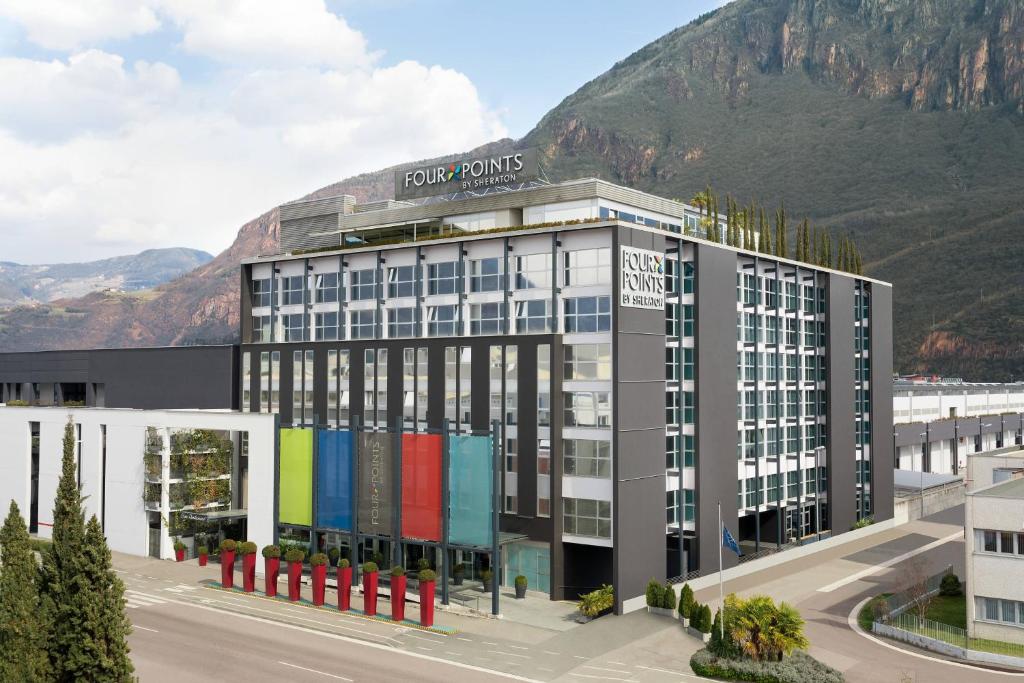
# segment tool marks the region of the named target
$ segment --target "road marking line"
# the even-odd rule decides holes
[[[126,589],[124,593],[131,594],[132,598],[142,602],[148,601],[157,604],[164,604],[166,600],[164,596],[156,596],[131,589]]]
[[[135,624],[131,624],[133,629],[138,629],[155,633],[159,633],[159,631],[155,629],[146,627],[139,625]]]
[[[865,577],[870,576],[901,562],[962,537],[964,532],[961,530],[943,538],[937,539],[921,547],[855,573],[845,578],[817,589],[818,592],[828,593],[855,582]]]
[[[574,672],[569,672],[569,675],[583,678],[604,680],[623,681],[627,683],[633,683],[636,679],[628,678],[621,678],[602,676],[578,673]]]
[[[417,649],[428,651],[433,651],[434,648],[431,648],[423,646],[417,646],[416,645]]]
[[[126,602],[125,606],[127,607],[125,608],[131,608],[133,609],[141,607],[141,605],[133,604],[132,603]]]
[[[555,670],[543,667],[537,667],[539,671],[549,672],[553,673],[554,671]]]
[[[608,662],[607,663],[620,666],[630,666],[626,663],[624,663],[616,661],[608,660]]]
[[[445,654],[455,656],[462,656],[462,653],[459,653],[450,651],[446,651]]]
[[[573,655],[573,657],[579,659],[583,660],[587,660],[588,658],[583,656],[577,655]]]
[[[523,655],[512,653],[494,650],[486,650],[490,653],[497,654],[525,659],[530,659],[531,657],[527,655]]]
[[[543,652],[546,654],[550,655],[559,656],[560,654],[559,652],[553,651],[544,650]]]
[[[687,672],[681,672],[655,667],[650,667],[642,665],[635,665],[637,668],[642,669],[666,673],[690,679],[704,681],[709,680]]]
[[[482,642],[486,645],[494,646],[498,646],[498,644],[493,642],[484,641]]]
[[[458,640],[469,642],[473,642],[472,639],[463,637],[457,637]]]
[[[191,602],[181,601],[171,599],[171,603],[213,612],[223,615],[255,621],[269,625],[275,628],[284,628],[303,632],[317,636],[339,640],[352,644],[438,663],[469,670],[490,674],[494,676],[531,683],[541,683],[535,679],[472,665],[435,656],[422,654],[375,642],[363,640],[335,633],[326,632],[290,623],[277,621],[253,615],[218,608]]]
[[[618,673],[627,675],[631,675],[631,672],[627,671],[608,668],[599,666],[591,665],[583,665],[583,668],[587,668],[614,673]]]
[[[279,664],[302,670],[309,672],[318,674],[336,679],[352,682],[352,679],[337,675],[301,666],[282,661],[278,661]]]
[[[530,648],[523,646],[518,646],[510,644],[506,646],[513,649],[525,650],[529,650]]]

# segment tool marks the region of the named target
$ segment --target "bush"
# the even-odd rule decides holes
[[[254,542],[246,541],[238,544],[238,550],[241,555],[251,555],[256,553],[258,546]]]
[[[391,568],[391,573],[390,571],[392,577],[400,577],[405,575],[405,568],[399,565],[396,565]]]
[[[417,560],[417,570],[422,571],[430,568],[430,560],[424,557],[422,557]]]
[[[665,584],[662,595],[663,597],[660,607],[674,611],[676,607],[676,597],[674,589],[670,584]]]
[[[875,522],[872,517],[863,517],[852,525],[851,530],[854,530],[866,527],[871,525]]]
[[[305,557],[305,553],[303,550],[293,547],[288,550],[285,554],[285,558],[286,562],[293,563],[297,562],[302,563]]]
[[[364,574],[373,573],[379,571],[378,563],[371,561],[369,561],[362,564],[362,571]]]
[[[580,613],[588,617],[595,617],[612,608],[614,604],[614,594],[612,586],[604,584],[601,588],[581,596],[578,606]]]
[[[466,567],[465,564],[460,562],[455,564],[453,568],[453,573],[457,575],[464,575],[466,571]]]
[[[523,575],[517,575],[515,578],[515,587],[527,587],[527,577]]]
[[[208,550],[207,546],[203,545],[197,547],[197,554],[200,555],[208,555]]]
[[[436,580],[436,574],[433,570],[429,569],[424,569],[418,572],[418,578],[420,582],[427,582]]]
[[[712,622],[710,607],[706,604],[701,607],[701,619],[700,632],[707,634],[711,632]]]
[[[687,582],[681,590],[678,603],[678,611],[681,616],[688,619],[691,617],[691,612],[694,601],[692,589],[689,586]]]
[[[646,604],[650,607],[660,607],[663,601],[663,593],[664,589],[658,581],[652,578],[647,585],[645,593]]]
[[[220,548],[221,552],[229,552],[237,550],[237,542],[231,539],[226,539],[220,542]]]
[[[940,587],[940,595],[947,596],[958,596],[962,594],[961,584],[956,574],[951,572],[944,575],[941,580]]]
[[[705,632],[701,629],[703,614],[702,607],[704,606],[700,603],[695,601],[691,606],[690,621],[690,627],[700,632]]]
[[[483,569],[480,573],[480,577],[483,583],[488,584],[486,583],[490,582],[493,576],[493,571],[489,569]]]
[[[337,564],[341,554],[340,548],[336,547],[331,547],[327,554],[332,563]]]
[[[383,554],[379,551],[374,551],[372,554],[372,562],[378,566],[383,566],[385,562],[385,558]]]
[[[17,399],[7,401],[5,405],[11,407],[15,406],[22,407],[29,406],[28,401]]]
[[[177,540],[173,543],[173,547],[175,551],[180,551],[185,550],[186,547],[184,543],[179,540]]]
[[[719,608],[715,613],[710,636],[710,640],[707,646],[708,651],[719,657],[726,658],[737,658],[740,654],[740,650],[732,638],[731,633],[731,620],[727,619],[725,628],[722,627],[722,614]]]
[[[281,548],[276,545],[266,545],[262,550],[262,554],[264,558],[272,559],[275,558],[280,558],[281,554]]]
[[[350,561],[346,558],[341,558],[338,562],[338,569],[350,568]]]
[[[756,683],[841,683],[845,680],[842,674],[800,651],[780,662],[758,662],[747,659],[733,659],[717,657],[706,649],[701,649],[690,658],[690,665],[695,674],[727,681],[750,681]]]
[[[309,561],[311,566],[321,566],[326,564],[328,559],[327,555],[323,553],[317,553],[310,556]]]

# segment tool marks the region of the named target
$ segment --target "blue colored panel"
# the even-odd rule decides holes
[[[492,440],[490,436],[452,435],[449,439],[449,488],[450,492],[449,511],[449,543],[456,545],[490,547],[492,542],[493,470]]]
[[[348,531],[352,530],[352,460],[354,453],[354,433],[349,431],[318,430],[317,506],[317,527]]]

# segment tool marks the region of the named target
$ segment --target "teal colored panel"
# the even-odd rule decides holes
[[[456,545],[490,547],[492,543],[493,465],[492,443],[490,436],[452,435],[449,440],[449,488],[450,492],[449,513],[449,543]]]

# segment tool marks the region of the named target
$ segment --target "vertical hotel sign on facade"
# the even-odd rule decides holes
[[[358,454],[358,533],[376,536],[393,536],[392,494],[393,474],[393,458],[392,435],[384,432],[373,432],[359,434],[360,447]]]
[[[620,306],[654,310],[664,310],[665,302],[665,257],[662,253],[626,246],[620,246]]]

